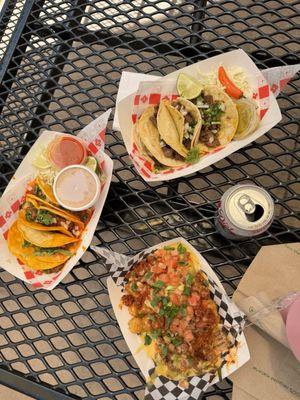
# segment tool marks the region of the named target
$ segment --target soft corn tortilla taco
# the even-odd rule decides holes
[[[138,120],[135,128],[133,132],[134,137],[136,140],[136,144],[143,155],[154,164],[155,163],[154,158],[159,163],[165,166],[172,167],[176,167],[181,166],[185,164],[184,158],[175,151],[169,146],[165,144],[162,147],[161,138],[157,126],[156,120],[157,108],[156,106],[149,106],[143,113]]]
[[[181,97],[178,97],[177,99],[171,102],[168,100],[163,100],[161,101],[157,117],[158,128],[161,138],[170,146],[183,156],[186,157],[188,152],[194,145],[194,140],[195,136],[198,136],[201,128],[201,115],[195,104],[188,100]]]
[[[200,95],[195,101],[196,105],[200,110],[202,118],[202,126],[193,139],[193,145],[198,147],[200,153],[207,153],[212,151],[218,147],[222,147],[230,143],[234,136],[238,125],[238,114],[236,106],[230,97],[221,89],[216,86],[205,86]]]
[[[78,244],[76,243],[70,245],[66,248],[56,248],[55,251],[52,249],[42,249],[31,244],[25,240],[22,234],[18,228],[18,224],[16,220],[10,228],[8,234],[8,247],[11,253],[21,260],[24,264],[31,268],[39,270],[50,269],[54,268],[66,262],[76,251]]]
[[[155,160],[154,158],[147,149],[146,147],[141,140],[139,132],[137,128],[137,124],[136,124],[133,129],[133,141],[138,149],[141,156],[150,163],[152,167],[152,170],[155,164]]]
[[[33,195],[26,195],[26,201],[23,205],[19,213],[19,219],[21,219],[23,224],[38,230],[51,231],[58,231],[72,237],[80,237],[84,228],[84,224],[76,217],[50,205],[46,202]]]
[[[48,247],[46,248],[55,247],[60,247],[78,241],[78,239],[66,235],[61,233],[48,231],[43,231],[32,228],[24,224],[22,220],[18,218],[17,222],[17,226],[23,237],[27,241],[38,247]]]

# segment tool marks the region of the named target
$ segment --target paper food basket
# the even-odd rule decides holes
[[[120,308],[124,278],[127,272],[134,264],[153,252],[157,249],[180,242],[194,254],[197,256],[201,268],[207,276],[209,281],[211,296],[217,305],[218,310],[223,326],[233,334],[237,348],[237,354],[236,361],[228,366],[224,364],[218,377],[210,374],[188,378],[189,385],[187,389],[181,388],[177,382],[161,377],[156,378],[154,385],[146,385],[145,399],[153,399],[157,400],[164,399],[174,400],[179,399],[198,399],[200,395],[212,385],[218,382],[228,376],[239,368],[249,360],[250,356],[245,337],[242,330],[244,315],[228,297],[219,279],[203,256],[191,245],[184,238],[176,238],[171,240],[161,243],[139,253],[131,258],[124,255],[113,252],[101,247],[91,246],[94,251],[105,259],[105,263],[111,274],[107,281],[109,295],[115,315],[125,340],[136,362],[147,381],[154,368],[154,363],[144,350],[141,350],[141,340],[139,336],[130,332],[128,328],[128,322],[132,318],[129,313],[127,307]]]
[[[210,165],[215,163],[251,143],[267,132],[281,120],[281,113],[278,104],[269,84],[264,76],[247,54],[242,50],[235,50],[195,63],[156,80],[151,75],[151,82],[141,82],[137,91],[130,94],[117,103],[117,110],[118,122],[123,139],[127,150],[137,170],[144,180],[149,181],[159,181],[168,180],[181,177],[202,170]],[[253,96],[259,108],[259,112],[261,121],[257,129],[247,137],[241,140],[236,141],[232,141],[226,146],[217,148],[212,152],[201,157],[200,161],[193,165],[189,164],[176,168],[169,168],[158,173],[154,172],[148,162],[139,153],[137,147],[133,141],[132,136],[132,129],[139,115],[150,105],[158,104],[162,98],[175,99],[178,95],[176,85],[177,75],[183,72],[193,77],[197,78],[199,72],[206,73],[216,70],[222,65],[226,68],[240,67],[246,72],[253,91]],[[142,79],[146,79],[144,75]]]
[[[37,170],[32,164],[33,158],[35,157],[37,149],[44,148],[56,137],[66,135],[58,132],[48,131],[44,131],[36,141],[18,168],[16,172],[10,181],[3,195],[0,200],[0,266],[7,271],[16,277],[26,282],[31,284],[35,287],[50,290],[56,287],[71,270],[79,260],[89,246],[91,242],[105,202],[112,178],[113,162],[104,152],[105,132],[110,112],[109,110],[93,121],[76,135],[85,142],[87,147],[97,159],[100,167],[106,178],[102,185],[100,195],[95,205],[94,213],[83,234],[81,244],[76,253],[70,258],[59,272],[47,274],[42,271],[36,271],[27,267],[13,255],[9,251],[7,245],[7,238],[8,230],[12,223],[16,220],[18,213],[20,204],[24,201],[24,195],[27,185],[37,174]]]

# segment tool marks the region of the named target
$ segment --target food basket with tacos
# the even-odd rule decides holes
[[[126,146],[135,166],[144,179],[148,181],[156,181],[172,179],[201,170],[245,146],[265,133],[281,120],[281,112],[265,78],[245,52],[241,50],[236,50],[191,65],[155,81],[141,81],[137,92],[128,96],[117,104],[117,110],[120,129]]]
[[[47,131],[42,133],[26,156],[13,177],[0,201],[0,224],[2,234],[0,238],[1,266],[9,272],[21,279],[38,287],[46,289],[53,289],[73,267],[83,254],[91,242],[95,230],[109,189],[112,173],[112,160],[103,152],[105,129],[109,113],[105,113],[75,137],[69,134]]]
[[[98,247],[92,247],[98,254],[105,258],[111,273],[108,283],[109,296],[117,319],[125,340],[145,378],[147,383],[145,395],[145,399],[176,399],[185,398],[196,399],[213,384],[223,379],[247,362],[250,356],[245,338],[242,331],[244,315],[229,299],[219,280],[205,259],[184,238],[176,238],[143,251],[132,258]]]

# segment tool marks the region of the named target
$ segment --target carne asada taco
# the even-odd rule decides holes
[[[25,240],[21,232],[18,228],[17,220],[11,227],[8,234],[8,247],[12,254],[13,254],[28,266],[34,269],[39,270],[52,269],[64,263],[75,253],[78,246],[78,243],[71,244],[63,247],[50,248],[46,248],[38,247]]]
[[[234,137],[238,124],[238,114],[236,106],[230,97],[221,89],[216,86],[206,86],[198,97],[193,101],[199,109],[202,117],[202,126],[200,131],[196,133],[193,142],[194,146],[198,146],[200,153],[205,153],[213,151],[214,148],[227,145]]]
[[[157,125],[157,120],[156,118],[158,110],[158,106],[149,106],[143,113],[138,120],[135,128],[133,132],[134,138],[136,139],[136,143],[142,155],[154,165],[155,160],[162,165],[170,167],[176,167],[184,165],[185,163],[184,157],[168,144],[162,140]]]
[[[190,101],[179,96],[177,99],[171,102],[168,100],[163,100],[161,101],[157,117],[158,128],[161,138],[170,146],[183,156],[186,157],[188,152],[194,145],[194,140],[200,131],[202,122],[201,115],[197,107]]]
[[[72,237],[79,237],[84,229],[84,224],[76,217],[71,214],[52,206],[49,204],[33,195],[27,195],[25,203],[21,207],[19,214],[19,217],[24,225],[25,225],[38,230],[49,231],[58,231]]]

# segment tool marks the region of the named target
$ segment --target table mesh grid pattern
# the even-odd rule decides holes
[[[49,0],[23,2],[29,11],[27,19],[0,86],[0,161],[1,167],[0,184],[2,192],[42,128],[75,133],[109,107],[114,107],[121,70],[164,75],[193,62],[239,47],[248,52],[259,68],[298,63],[299,44],[295,39],[299,1],[222,1],[205,4],[197,1],[71,1]],[[93,242],[119,252],[133,254],[149,246],[180,235],[202,252],[223,282],[228,294],[232,294],[243,274],[262,245],[299,241],[299,151],[297,115],[297,103],[299,99],[299,79],[295,78],[278,98],[283,116],[282,122],[254,143],[199,173],[171,182],[147,184],[139,177],[134,169],[118,132],[112,131],[110,121],[106,139],[106,151],[114,161],[113,182]],[[106,271],[101,261],[89,249],[80,262],[56,289],[48,293],[26,285],[2,270],[0,274],[0,354],[2,366],[67,394],[72,398],[125,400],[143,398],[144,381],[123,339],[113,313],[106,290]],[[275,201],[276,219],[268,231],[258,238],[235,244],[216,233],[214,218],[217,202],[226,189],[237,183],[254,183],[267,189]],[[231,399],[231,382],[227,379],[208,390],[203,399]],[[5,13],[0,24],[0,33],[7,25]]]

